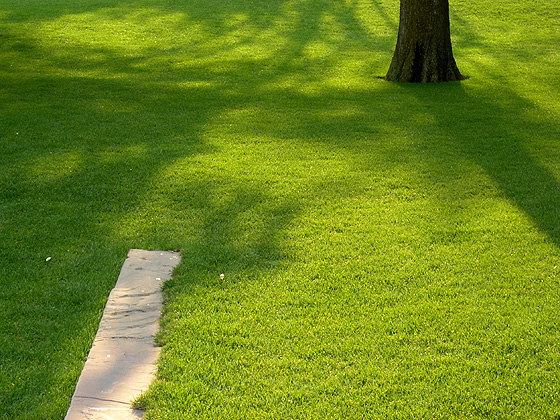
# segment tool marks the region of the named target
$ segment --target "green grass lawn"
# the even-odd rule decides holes
[[[560,419],[560,5],[533,0],[450,2],[455,59],[468,81],[438,85],[398,85],[381,80],[390,62],[398,28],[398,0],[205,0],[1,0],[0,15],[0,420],[63,419],[110,291],[129,248],[182,249],[183,262],[166,286],[166,306],[159,341],[163,348],[157,381],[136,404],[147,409],[145,419],[418,419],[423,418]]]

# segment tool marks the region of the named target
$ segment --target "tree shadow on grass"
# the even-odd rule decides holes
[[[194,270],[203,270],[194,282],[217,277],[216,271],[237,272],[265,270],[282,258],[283,252],[277,236],[296,213],[298,207],[288,200],[275,200],[271,205],[266,187],[247,185],[241,180],[218,174],[226,168],[216,163],[217,176],[209,175],[208,168],[198,166],[217,150],[205,139],[208,123],[225,111],[247,101],[247,96],[234,90],[231,76],[201,65],[177,69],[166,61],[156,82],[142,65],[147,57],[161,56],[162,50],[148,48],[129,58],[110,48],[70,46],[50,51],[34,37],[27,38],[21,33],[0,33],[0,50],[12,68],[2,74],[1,139],[2,149],[0,190],[2,218],[2,339],[16,345],[2,346],[2,361],[0,406],[5,417],[32,416],[44,418],[64,415],[82,361],[89,348],[105,300],[129,248],[182,248]],[[167,170],[176,164],[183,168],[174,173]]]
[[[22,368],[14,374],[3,371],[2,406],[13,416],[26,409],[28,398],[44,410],[63,414],[66,402],[53,397],[60,392],[68,400],[77,371],[92,338],[103,304],[129,248],[182,248],[184,258],[179,280],[169,283],[171,296],[189,295],[194,288],[217,289],[253,279],[290,259],[284,235],[294,221],[311,206],[364,193],[364,188],[348,186],[353,175],[312,173],[314,160],[327,160],[339,150],[348,169],[371,176],[370,191],[380,183],[402,184],[411,179],[423,186],[456,182],[443,167],[455,159],[473,162],[491,178],[507,198],[559,247],[558,214],[560,195],[557,177],[528,148],[524,130],[559,138],[558,126],[518,111],[533,106],[506,88],[496,93],[512,107],[493,101],[491,96],[468,92],[469,83],[440,86],[397,86],[378,81],[362,86],[337,67],[345,58],[360,64],[362,81],[372,60],[362,59],[379,47],[388,61],[395,36],[370,34],[352,9],[327,1],[322,9],[309,2],[268,2],[255,11],[251,2],[214,3],[204,10],[197,5],[147,1],[129,2],[118,12],[105,3],[99,17],[125,20],[132,15],[136,26],[150,26],[165,10],[181,14],[173,30],[196,23],[202,27],[201,50],[186,44],[143,47],[129,55],[102,45],[88,47],[76,42],[51,52],[33,36],[0,34],[1,49],[9,60],[23,60],[29,68],[15,61],[17,71],[2,73],[2,155],[2,265],[3,336],[20,345],[10,347],[0,356],[9,368]],[[276,173],[276,188],[258,181],[265,177],[232,175],[226,144],[212,140],[212,129],[231,136],[232,147],[240,137],[253,139],[295,149],[292,161],[264,165],[270,158],[270,149],[263,148],[260,165]],[[292,192],[282,182],[282,165],[302,176]],[[44,385],[25,385],[25,378],[54,358],[57,362],[39,375]],[[44,15],[50,19],[69,16],[60,7]],[[373,5],[385,27],[391,26],[387,13]],[[258,57],[250,48],[255,45],[275,52]],[[95,15],[97,5],[71,11]],[[450,141],[430,143],[431,134]],[[262,39],[262,32],[272,27],[276,32]],[[86,333],[74,330],[73,325],[85,325]],[[396,133],[402,133],[403,141],[393,142]],[[45,266],[45,257],[53,256],[52,265]],[[40,320],[29,326],[23,318]],[[226,273],[226,282],[220,282],[219,273]],[[68,374],[58,387],[49,387]]]
[[[2,221],[2,306],[2,339],[18,345],[2,345],[1,404],[4,415],[16,418],[24,413],[46,419],[53,413],[63,414],[81,363],[88,350],[108,292],[116,280],[119,268],[129,248],[182,249],[191,266],[217,276],[216,271],[265,270],[283,255],[277,236],[297,211],[290,201],[269,204],[267,189],[257,186],[252,187],[218,171],[214,177],[196,161],[207,160],[216,150],[204,141],[205,123],[223,108],[232,105],[219,87],[171,89],[143,82],[127,83],[88,78],[35,76],[24,75],[20,80],[13,76],[3,92],[11,104],[2,109],[2,175],[0,185]],[[176,163],[182,168],[170,173]]]
[[[556,246],[560,248],[560,182],[556,173],[555,159],[549,157],[556,154],[560,130],[558,124],[546,117],[547,112],[537,104],[522,98],[506,86],[495,87],[486,92],[479,88],[471,88],[468,82],[426,86],[399,85],[405,95],[410,97],[419,113],[431,116],[434,122],[433,133],[435,138],[446,136],[447,140],[438,143],[446,145],[442,148],[434,147],[429,134],[417,146],[417,152],[429,162],[442,162],[454,159],[474,163],[488,176],[511,203],[530,218],[537,228],[551,240]],[[438,179],[437,175],[430,180],[436,184],[446,183],[452,186],[455,179]],[[433,171],[432,173],[443,175],[445,171]]]
[[[512,112],[512,108],[523,109],[534,115],[540,112],[529,102],[513,98],[511,107],[496,107],[468,94],[464,90],[457,93],[462,106],[488,110],[489,119],[484,124],[476,127],[477,135],[463,138],[461,146],[467,157],[477,163],[497,184],[501,190],[516,207],[530,217],[540,231],[549,237],[560,248],[560,182],[557,175],[539,161],[546,152],[539,151],[539,146],[552,151],[557,147],[556,139],[560,138],[560,130],[557,125]],[[449,117],[440,119],[443,126],[457,124],[466,131],[473,128],[469,121],[459,120]],[[536,147],[539,157],[530,151],[532,147]]]

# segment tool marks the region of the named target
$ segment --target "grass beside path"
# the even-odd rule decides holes
[[[183,262],[165,289],[167,302],[159,342],[164,346],[156,384],[137,403],[147,409],[145,419],[232,418],[432,418],[557,419],[560,415],[560,295],[560,72],[558,7],[534,1],[451,3],[451,16],[455,58],[467,81],[441,85],[397,85],[379,80],[389,66],[398,28],[398,1],[273,0],[265,2],[232,1],[104,0],[3,0],[0,9],[0,419],[63,419],[108,295],[129,248],[182,249]]]

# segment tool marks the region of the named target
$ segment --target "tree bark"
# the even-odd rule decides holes
[[[450,33],[449,8],[448,0],[400,0],[400,16],[398,38],[392,61],[386,77],[388,81],[422,83],[455,81],[464,79],[459,70],[453,57]]]

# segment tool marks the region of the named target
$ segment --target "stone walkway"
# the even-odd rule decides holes
[[[156,363],[160,349],[154,346],[153,339],[158,329],[162,302],[161,286],[164,281],[170,279],[173,268],[181,261],[178,253],[166,251],[147,251],[134,249],[129,251],[128,257],[123,266],[116,284],[109,297],[98,331],[76,388],[71,405],[66,416],[66,420],[136,420],[142,417],[142,412],[131,408],[131,401],[145,391],[153,379]]]

